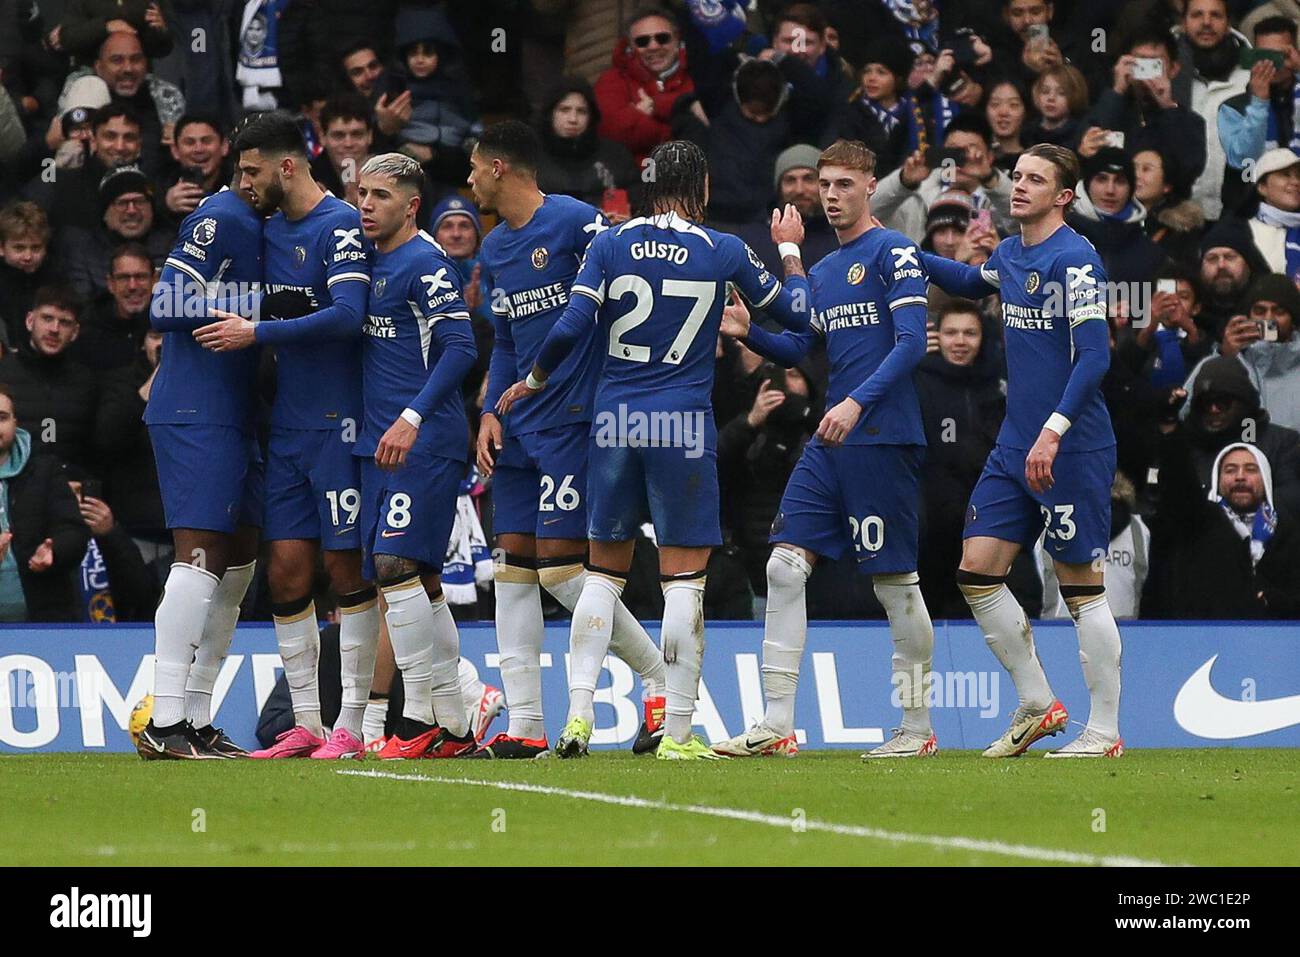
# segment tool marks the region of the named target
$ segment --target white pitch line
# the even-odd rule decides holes
[[[802,825],[804,830],[883,841],[895,844],[918,844],[949,850],[964,850],[1045,862],[1090,866],[1123,867],[1168,867],[1165,862],[1126,856],[1100,855],[971,838],[898,832],[857,825],[839,824],[808,819]],[[741,809],[666,802],[634,796],[575,790],[520,782],[494,781],[365,770],[337,770],[336,774],[379,779],[469,786],[561,797],[625,807],[685,813],[755,823],[790,831],[794,823],[792,818]]]

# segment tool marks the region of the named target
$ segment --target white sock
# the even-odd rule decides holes
[[[925,702],[925,690],[932,663],[934,636],[933,626],[921,592],[917,572],[902,574],[873,576],[873,589],[888,617],[894,649],[892,660],[894,686],[899,689],[902,702],[902,730],[927,736],[933,733],[928,708]]]
[[[255,561],[243,565],[228,567],[211,598],[203,631],[186,684],[185,710],[187,719],[198,729],[212,724],[211,703],[214,686],[232,641],[242,602],[253,579],[256,565]]]
[[[544,633],[544,622],[537,570],[513,565],[499,563],[495,570],[496,612],[496,634],[500,655],[499,666],[509,717],[508,735],[519,738],[539,739],[544,737],[540,657]]]
[[[359,604],[340,608],[340,658],[342,689],[341,706],[335,728],[344,727],[353,735],[362,740],[364,715],[369,698],[374,672],[380,628],[380,612],[376,595]]]
[[[622,660],[641,676],[646,697],[662,696],[664,684],[664,669],[662,653],[637,619],[620,600],[616,603],[613,616],[613,625],[607,645],[609,651]],[[581,563],[543,568],[538,572],[542,585],[562,606],[572,613],[583,588],[584,574]]]
[[[1077,612],[1072,609],[1080,649],[1079,656],[1085,680],[1090,696],[1090,711],[1088,727],[1109,737],[1119,737],[1118,717],[1121,682],[1121,638],[1106,596],[1102,594],[1080,603]]]
[[[193,565],[178,562],[171,566],[162,597],[155,614],[155,659],[153,724],[158,728],[176,724],[185,719],[185,688],[196,650],[205,627],[213,595],[220,583],[216,576]]]
[[[626,580],[594,572],[587,575],[580,595],[573,609],[570,641],[569,705],[567,721],[579,716],[594,725],[594,692],[609,645],[615,610]]]
[[[309,603],[306,609],[293,616],[273,616],[274,626],[286,679],[289,687],[296,726],[302,726],[318,738],[324,734],[320,713],[318,674],[320,642],[314,603]]]
[[[388,697],[368,699],[363,714],[361,740],[367,744],[383,737],[389,705]]]
[[[454,736],[463,737],[468,730],[460,682],[459,634],[445,596],[440,595],[431,605],[433,623],[431,700],[438,724]]]
[[[662,584],[665,603],[662,625],[662,637],[666,684],[665,732],[680,744],[690,741],[704,650],[703,602],[705,578],[702,573],[698,578],[673,580]]]
[[[773,550],[766,567],[768,590],[762,651],[762,676],[766,705],[764,724],[784,736],[793,733],[795,700],[801,660],[806,641],[807,625],[805,590],[812,567],[801,554],[791,549],[778,547]]]
[[[480,705],[486,689],[485,683],[480,679],[474,666],[464,657],[459,657],[458,662],[458,684],[467,721],[472,730],[475,726]]]
[[[434,612],[420,579],[414,578],[398,584],[383,588],[387,609],[385,616],[396,664],[402,675],[404,694],[403,717],[428,725],[435,724],[431,692],[433,680]]]
[[[991,649],[1011,676],[1017,690],[1020,705],[1036,712],[1045,710],[1053,702],[1053,695],[1035,649],[1031,627],[1022,608],[1004,583],[994,585],[959,585]]]

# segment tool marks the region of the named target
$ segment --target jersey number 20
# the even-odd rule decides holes
[[[649,318],[654,305],[654,293],[648,281],[640,276],[628,274],[617,277],[609,286],[608,299],[618,300],[630,293],[635,296],[636,302],[630,311],[613,322],[610,327],[609,355],[634,362],[650,362],[650,346],[622,342],[622,336],[643,323]],[[693,304],[684,323],[661,361],[674,365],[681,363],[713,305],[717,290],[717,283],[694,280],[663,279],[661,289],[662,296],[694,299]]]

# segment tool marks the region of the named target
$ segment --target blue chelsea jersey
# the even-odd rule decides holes
[[[497,343],[494,353],[494,365],[508,360],[512,348],[515,360],[509,371],[493,367],[485,409],[493,407],[503,388],[529,374],[548,332],[563,313],[583,256],[594,237],[609,227],[600,210],[571,197],[547,194],[530,220],[517,230],[503,220],[483,240],[480,259],[489,292]],[[503,423],[508,434],[519,435],[573,423],[590,423],[596,383],[602,363],[601,353],[592,348],[595,327],[551,375],[547,389],[533,400],[515,406]]]
[[[176,244],[165,262],[163,280],[155,290],[150,312],[156,328],[165,329],[160,367],[153,382],[143,420],[148,424],[201,424],[231,426],[251,432],[259,354],[258,348],[218,353],[203,348],[192,336],[192,330],[213,320],[201,317],[184,318],[191,292],[202,286],[211,298],[250,297],[262,279],[262,218],[234,191],[225,189],[208,197],[181,223]]]
[[[456,337],[474,358],[469,311],[464,301],[459,271],[443,249],[423,230],[389,253],[374,252],[370,297],[364,329],[363,368],[364,423],[354,454],[372,456],[381,437],[409,406],[422,417],[418,442],[444,458],[468,461],[468,424],[457,378],[431,397],[427,389],[432,371],[453,338],[440,334],[448,329],[441,324],[457,324]],[[427,407],[417,399],[423,395],[430,399]]]
[[[997,443],[1021,451],[1032,448],[1043,426],[1061,402],[1074,365],[1076,332],[1082,323],[1106,322],[1105,275],[1101,259],[1091,243],[1064,224],[1042,242],[1026,247],[1018,235],[1003,240],[980,271],[985,281],[1000,289],[1008,371],[1007,411]],[[1060,445],[1060,452],[1091,451],[1115,445],[1110,417],[1099,388],[1086,395]]]
[[[915,328],[906,329],[918,344],[924,345],[927,274],[921,264],[916,243],[892,229],[875,228],[821,259],[809,272],[813,303],[812,328],[825,338],[830,372],[826,409],[830,408],[857,391],[882,366],[904,329],[901,323],[910,322]],[[846,438],[844,444],[926,444],[912,368],[906,368],[888,389],[867,404],[857,426]]]
[[[359,212],[351,205],[327,193],[305,217],[291,221],[280,211],[267,220],[264,231],[265,265],[264,289],[268,294],[288,290],[303,292],[316,310],[332,305],[340,283],[369,283],[370,246],[363,236]],[[288,429],[336,429],[361,419],[361,318],[358,314],[355,330],[344,336],[276,343],[277,394],[272,413],[272,427]]]

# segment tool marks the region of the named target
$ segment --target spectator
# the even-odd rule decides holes
[[[1164,150],[1148,148],[1137,152],[1133,157],[1134,177],[1134,198],[1148,208],[1143,229],[1169,258],[1188,265],[1194,264],[1197,258],[1197,246],[1205,228],[1205,217],[1199,206],[1189,198],[1189,185],[1178,163]]]
[[[127,532],[116,520],[108,503],[94,494],[100,485],[79,468],[65,466],[62,475],[76,499],[81,516],[91,535],[75,577],[79,599],[74,605],[78,615],[73,619],[92,623],[139,622],[152,621],[161,592],[158,582],[145,563],[139,550]]]
[[[752,222],[770,214],[768,203],[771,195],[768,187],[777,156],[790,142],[791,131],[785,81],[779,69],[771,63],[760,59],[750,59],[738,65],[733,83],[734,97],[713,116],[702,122],[685,95],[673,110],[677,136],[697,142],[706,151],[709,167],[709,215],[712,219],[738,223]]]
[[[382,64],[389,59],[396,0],[367,0],[363,4],[352,0],[293,0],[281,12],[277,34],[279,67],[288,90],[289,102],[300,106],[308,90],[334,91],[341,82],[354,83],[348,73],[340,74],[344,59],[352,69],[363,64],[370,86],[383,72]],[[370,57],[353,57],[362,48],[370,51]],[[383,92],[377,88],[374,94],[376,98]]]
[[[1208,493],[1212,483],[1214,461],[1224,447],[1231,443],[1248,439],[1263,452],[1273,465],[1275,503],[1300,508],[1300,432],[1275,424],[1260,403],[1258,392],[1241,362],[1230,355],[1209,358],[1199,369],[1191,395],[1190,408],[1184,424],[1186,437],[1191,448],[1193,467],[1202,490]]]
[[[1031,143],[1047,143],[1076,150],[1083,133],[1083,117],[1088,107],[1088,89],[1083,74],[1069,63],[1049,68],[1038,75],[1032,86],[1033,105],[1039,116],[1025,125],[1024,138]]]
[[[361,39],[354,42],[342,52],[339,61],[341,71],[351,90],[372,104],[379,99],[384,92],[386,72],[373,43],[368,39]],[[401,126],[395,125],[393,133]]]
[[[1016,71],[1021,82],[1027,87],[1042,73],[1065,62],[1065,57],[1057,40],[1050,34],[1055,5],[1049,0],[1002,0],[1002,31],[993,40],[995,59],[1007,69]]]
[[[645,7],[634,12],[628,19],[624,37],[614,49],[612,66],[598,77],[595,92],[601,115],[600,134],[625,146],[639,164],[655,146],[667,140],[671,133],[670,120],[674,104],[678,98],[693,91],[694,85],[688,72],[679,30],[671,14],[663,8]]]
[[[1300,280],[1300,156],[1286,147],[1269,151],[1260,158],[1255,168],[1255,183],[1259,201],[1257,211],[1249,223],[1251,238],[1272,272],[1282,274],[1294,281]]]
[[[159,363],[163,338],[161,333],[149,331],[133,364],[106,373],[101,382],[101,398],[96,426],[99,465],[98,469],[104,480],[104,500],[111,508],[119,525],[129,533],[159,583],[165,580],[173,556],[170,533],[166,527],[152,446],[142,419]]]
[[[244,111],[269,111],[279,108],[284,84],[283,73],[280,67],[279,22],[281,10],[288,4],[280,0],[273,0],[269,3],[246,3],[243,8],[238,29],[239,48],[235,79],[242,92],[241,103]]]
[[[870,47],[860,74],[860,83],[850,101],[837,107],[837,118],[831,140],[840,138],[862,142],[877,155],[876,176],[883,177],[897,169],[909,152],[909,143],[916,142],[915,119],[910,96],[907,92],[907,79],[912,67],[913,57],[909,48],[898,40],[884,39]]]
[[[1284,17],[1270,17],[1259,22],[1254,30],[1255,48],[1274,52],[1282,61],[1279,67],[1267,59],[1258,60],[1252,67],[1247,90],[1228,99],[1218,108],[1217,127],[1227,166],[1224,182],[1225,203],[1229,209],[1235,208],[1247,191],[1246,183],[1252,178],[1244,175],[1248,161],[1257,161],[1267,152],[1283,147],[1294,150],[1300,147],[1300,125],[1296,122],[1300,108],[1300,80],[1296,77],[1300,64],[1300,52],[1296,48],[1297,23]]]
[[[138,164],[142,154],[142,129],[132,108],[124,104],[110,104],[95,112],[90,122],[91,130],[87,155],[77,167],[58,171],[54,177],[39,176],[28,185],[25,191],[27,198],[39,204],[46,212],[55,231],[71,225],[91,229],[98,222],[100,185],[109,172],[121,167]]]
[[[1289,428],[1300,429],[1300,340],[1294,334],[1296,320],[1300,315],[1300,292],[1285,276],[1265,275],[1256,279],[1251,285],[1248,315],[1231,318],[1225,329],[1220,350],[1222,355],[1237,356],[1247,369],[1252,383],[1259,393],[1262,406],[1268,410],[1273,421]],[[1196,375],[1194,371],[1188,385],[1189,391]]]
[[[1135,486],[1122,471],[1117,471],[1112,484],[1109,546],[1104,559],[1104,582],[1107,599],[1117,619],[1138,619],[1144,586],[1148,576],[1151,533],[1140,515],[1136,514],[1137,496]],[[1043,608],[1041,617],[1045,619],[1063,619],[1069,617],[1069,611],[1061,595],[1055,567],[1040,538],[1034,550],[1043,582]]]
[[[1023,90],[1014,79],[1005,78],[991,85],[986,101],[985,114],[994,135],[995,165],[1009,172],[1014,166],[1027,141],[1032,142],[1023,131],[1027,116],[1027,99]]]
[[[759,55],[776,63],[790,90],[790,114],[794,136],[802,141],[829,142],[830,124],[840,106],[849,99],[853,86],[852,75],[835,49],[828,44],[826,38],[828,23],[822,10],[813,3],[795,3],[782,10],[774,20],[770,48]]]
[[[11,346],[23,341],[27,335],[24,324],[37,289],[51,282],[54,271],[48,257],[51,232],[48,221],[42,208],[33,202],[14,202],[0,210],[0,336]]]
[[[94,65],[76,70],[69,74],[64,88],[65,94],[79,78],[93,74],[101,78],[108,86],[113,102],[129,105],[140,123],[142,142],[141,164],[148,170],[157,170],[162,146],[171,143],[174,124],[185,113],[185,99],[179,87],[149,72],[149,64],[138,37],[133,33],[118,31],[110,33],[100,46]],[[66,109],[61,94],[60,109]]]
[[[148,251],[138,243],[128,243],[116,248],[111,254],[106,294],[93,302],[81,321],[79,335],[69,348],[69,356],[98,374],[131,365],[135,362],[150,324],[149,309],[155,274],[154,266]]]
[[[1203,308],[1195,279],[1191,272],[1180,266],[1168,265],[1157,274],[1157,290],[1162,280],[1174,283],[1174,291],[1156,291],[1151,298],[1150,313],[1145,323],[1134,323],[1133,334],[1122,338],[1117,349],[1117,358],[1134,372],[1146,378],[1157,388],[1168,388],[1182,385],[1189,371],[1208,354],[1214,343],[1212,337],[1198,325],[1197,319]]]
[[[75,604],[74,573],[86,548],[90,533],[81,517],[75,497],[59,473],[59,463],[51,456],[32,455],[32,434],[19,426],[17,407],[12,391],[0,384],[0,621],[67,621]]]
[[[78,334],[80,304],[68,289],[52,286],[39,289],[26,319],[27,339],[13,352],[0,359],[0,382],[6,385],[15,404],[23,410],[24,420],[32,425],[35,454],[50,454],[65,461],[85,465],[90,463],[98,391],[93,373],[67,353]]]
[[[719,478],[723,507],[723,525],[732,531],[732,540],[738,547],[754,594],[766,595],[766,565],[770,551],[768,536],[786,485],[804,447],[820,420],[820,400],[807,373],[797,366],[786,370],[766,362],[759,370],[759,387],[749,411],[733,418],[719,429],[717,444]]]
[[[327,101],[321,112],[321,125],[323,133],[323,152],[309,164],[315,181],[335,195],[355,204],[358,172],[371,153],[374,140],[374,128],[370,110],[364,100],[355,93],[339,94]]]
[[[1293,513],[1275,507],[1269,459],[1253,444],[1236,442],[1224,446],[1213,463],[1210,495],[1206,498],[1193,470],[1188,442],[1181,426],[1162,426],[1159,507],[1153,524],[1152,569],[1142,607],[1144,618],[1239,619],[1284,618],[1300,615],[1300,538]]]
[[[171,162],[168,169],[157,179],[157,194],[163,197],[162,209],[157,211],[177,227],[199,204],[203,198],[220,190],[232,178],[228,166],[229,142],[215,118],[190,114],[178,120],[170,150]]]
[[[161,58],[171,52],[174,40],[169,25],[172,21],[170,0],[69,0],[64,9],[59,34],[60,45],[64,52],[78,59],[87,60],[95,55],[105,41],[117,33],[134,36],[141,45],[144,54],[151,58]]]
[[[625,146],[597,134],[601,114],[592,87],[581,78],[563,78],[546,98],[537,125],[543,148],[537,173],[538,187],[542,192],[569,195],[600,208],[617,219],[628,215],[635,199],[631,195],[639,184],[638,170]]]
[[[923,248],[946,258],[957,259],[958,250],[968,230],[974,210],[971,198],[967,193],[956,189],[943,191],[928,209]]]
[[[928,447],[922,482],[923,523],[918,570],[927,607],[934,619],[967,617],[964,600],[954,581],[961,554],[961,535],[970,494],[996,439],[1005,410],[1005,383],[987,341],[978,307],[972,301],[953,299],[940,309],[933,348],[917,366],[916,383]]]
[[[1204,306],[1197,318],[1198,325],[1216,340],[1220,338],[1229,319],[1248,308],[1247,292],[1253,279],[1268,273],[1269,269],[1253,242],[1247,225],[1239,220],[1224,220],[1207,233],[1200,243],[1200,286],[1205,295]]]
[[[1193,180],[1192,197],[1202,208],[1208,221],[1218,220],[1225,209],[1230,212],[1233,207],[1224,204],[1226,158],[1216,121],[1220,107],[1226,100],[1247,89],[1251,73],[1238,65],[1241,48],[1250,46],[1242,35],[1231,29],[1226,0],[1186,0],[1177,41],[1179,70],[1171,94],[1175,102],[1186,105],[1198,116],[1209,118],[1204,134],[1204,171],[1187,164]],[[1182,149],[1167,141],[1165,148],[1181,156]]]
[[[1124,54],[1114,63],[1111,87],[1102,91],[1085,123],[1086,130],[1078,146],[1080,157],[1086,159],[1107,145],[1118,146],[1131,154],[1149,148],[1159,148],[1179,157],[1188,179],[1197,179],[1207,167],[1207,130],[1203,112],[1197,107],[1188,108],[1189,93],[1177,83],[1184,66],[1178,61],[1175,41],[1166,33],[1154,31],[1135,35]],[[1158,74],[1150,78],[1135,79],[1133,73],[1139,59],[1152,66],[1158,64]],[[1123,134],[1118,143],[1108,134]],[[1209,161],[1223,164],[1220,154]]]
[[[161,267],[173,244],[175,233],[155,224],[153,200],[154,192],[153,183],[138,167],[128,166],[114,170],[103,178],[99,193],[99,207],[103,219],[93,228],[69,227],[61,236],[60,259],[66,266],[67,280],[84,301],[91,301],[107,292],[113,249],[127,241],[144,245],[156,267]]]
[[[774,202],[777,209],[793,203],[804,221],[805,239],[801,246],[802,260],[806,268],[810,268],[827,255],[839,248],[838,240],[823,211],[819,194],[817,164],[820,153],[815,147],[805,144],[797,144],[782,151],[777,157],[774,168]],[[775,275],[782,273],[781,258],[771,238],[770,220],[765,217],[756,222],[743,224],[712,223],[714,227],[740,236]]]
[[[1134,169],[1132,161],[1122,149],[1107,146],[1085,161],[1082,168],[1083,178],[1077,189],[1073,209],[1068,218],[1069,225],[1091,242],[1101,256],[1108,280],[1122,282],[1147,282],[1164,261],[1163,253],[1144,231],[1145,207],[1133,198]]]
[[[398,12],[395,35],[401,66],[393,72],[393,80],[402,79],[410,95],[410,117],[396,134],[395,139],[402,151],[420,161],[431,175],[446,182],[461,183],[468,173],[468,157],[463,147],[467,139],[481,133],[482,125],[477,122],[477,110],[472,92],[465,78],[460,40],[439,9],[403,7]]]
[[[872,202],[873,212],[881,221],[918,242],[924,237],[926,217],[930,206],[945,188],[955,188],[971,194],[976,210],[990,209],[994,226],[1002,233],[1011,232],[1014,225],[1010,217],[1011,182],[1008,175],[992,164],[992,133],[987,121],[977,113],[964,113],[955,118],[948,128],[945,147],[964,151],[966,161],[951,168],[929,168],[925,152],[918,151],[910,155],[902,167],[880,180]]]
[[[456,264],[460,275],[466,305],[469,309],[478,355],[474,368],[466,375],[462,383],[462,391],[467,399],[478,392],[480,383],[486,374],[491,355],[494,328],[490,311],[491,293],[487,288],[478,261],[478,252],[482,238],[482,228],[478,213],[472,203],[453,194],[441,200],[431,210],[429,228],[437,241]]]

